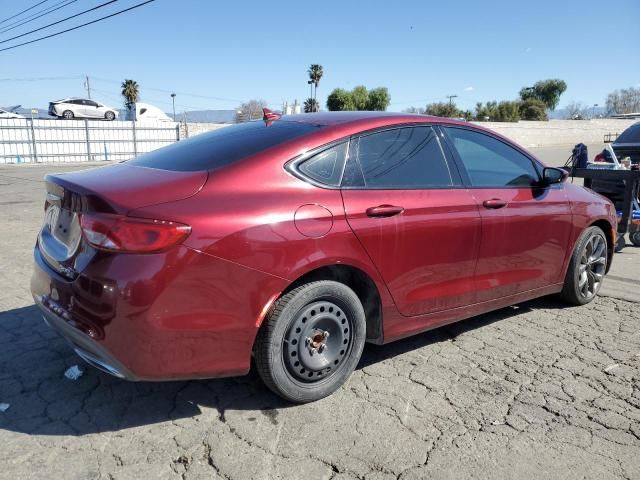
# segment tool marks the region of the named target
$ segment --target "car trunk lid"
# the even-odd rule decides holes
[[[208,174],[202,171],[179,172],[132,166],[125,164],[117,164],[111,166],[64,174],[50,175],[46,176],[46,196],[44,221],[38,237],[39,250],[46,262],[60,274],[71,279],[81,272],[97,251],[83,238],[80,219],[83,214],[98,213],[125,215],[132,210],[162,203],[180,200],[191,196],[198,192],[206,182]]]

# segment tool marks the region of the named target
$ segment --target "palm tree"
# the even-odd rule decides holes
[[[317,101],[313,98],[311,97],[307,99],[306,99],[304,103],[304,112],[306,113],[315,112],[319,110],[319,106]]]
[[[125,79],[121,86],[122,90],[121,93],[125,100],[125,105],[129,110],[139,99],[139,87],[136,81],[129,79]]]
[[[323,75],[323,67],[318,64],[311,64],[308,71],[309,78],[315,87],[314,96],[313,94],[314,106],[316,112],[318,105],[317,102],[317,88],[321,79]]]

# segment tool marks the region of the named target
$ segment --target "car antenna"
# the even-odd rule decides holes
[[[263,119],[268,127],[272,122],[281,118],[281,114],[276,113],[269,109],[265,107],[264,109],[263,107]]]

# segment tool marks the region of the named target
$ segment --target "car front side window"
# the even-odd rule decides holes
[[[444,127],[468,175],[472,186],[477,187],[530,187],[539,183],[540,179],[539,173],[532,160],[514,148],[499,140],[483,133],[462,128]]]

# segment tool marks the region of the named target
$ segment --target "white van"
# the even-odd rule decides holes
[[[155,106],[137,101],[130,110],[125,110],[125,115],[124,116],[128,121],[135,120],[139,122],[143,121],[164,122],[173,122],[173,120],[164,112],[159,108]],[[131,118],[133,113],[134,118]]]

